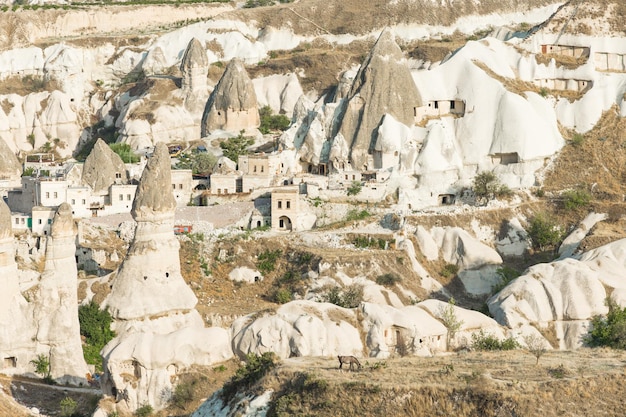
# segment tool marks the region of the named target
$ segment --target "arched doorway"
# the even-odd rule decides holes
[[[289,231],[292,230],[292,223],[289,217],[285,216],[281,216],[279,219],[279,230],[285,230]]]

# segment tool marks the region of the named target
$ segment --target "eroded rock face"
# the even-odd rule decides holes
[[[2,158],[0,158],[0,178],[8,178],[11,180],[19,180],[21,172],[21,165],[15,154],[9,147],[4,140],[0,136],[0,155],[2,155]]]
[[[582,346],[583,336],[587,333],[590,320],[596,315],[606,314],[608,310],[604,302],[609,292],[612,300],[621,305],[626,305],[626,284],[623,278],[623,272],[626,267],[626,238],[584,253],[579,260],[570,258],[550,263],[534,265],[488,301],[490,311],[498,322],[512,328],[531,325],[544,327],[549,324],[553,326],[561,349],[572,349]]]
[[[182,74],[182,88],[184,92],[196,92],[206,89],[206,85],[207,73],[209,65],[207,54],[204,48],[198,39],[192,38],[187,47],[183,56],[180,67]]]
[[[237,132],[248,129],[257,128],[260,124],[256,94],[252,83],[241,60],[233,58],[227,67],[222,77],[211,94],[206,104],[201,125],[201,135],[206,136],[212,132],[218,130]]]
[[[353,169],[373,168],[368,163],[368,154],[373,148],[377,133],[377,129],[381,123],[384,115],[388,113],[401,123],[410,126],[414,120],[414,108],[421,105],[421,99],[403,55],[390,30],[384,30],[359,70],[349,91],[339,131],[351,146],[351,161]]]
[[[126,169],[121,157],[114,152],[102,139],[98,139],[89,155],[86,159],[83,168],[82,176],[81,180],[83,184],[89,185],[95,193],[104,194],[108,193],[109,186],[117,182],[126,183],[128,179]]]
[[[155,150],[146,167],[143,172],[133,203],[131,213],[136,222],[144,222],[157,221],[167,219],[173,220],[174,213],[176,206],[176,202],[171,191],[171,176],[170,157],[168,153],[167,147],[163,142],[156,145]]]
[[[40,350],[49,352],[51,368],[51,376],[60,382],[85,383],[85,376],[88,371],[83,356],[78,315],[77,282],[77,269],[75,260],[76,244],[75,246],[76,230],[72,216],[71,205],[64,203],[59,206],[54,217],[47,245],[44,272],[42,273],[37,300],[35,300],[35,311],[34,316],[37,329],[36,338]]]
[[[112,284],[112,290],[106,302],[114,319],[117,336],[103,350],[105,374],[102,381],[103,391],[107,394],[117,392],[126,399],[126,404],[132,411],[147,402],[157,409],[167,405],[168,397],[162,394],[173,389],[172,382],[178,371],[194,364],[207,365],[233,357],[228,333],[225,329],[204,328],[202,319],[194,307],[198,300],[185,282],[180,272],[179,244],[173,232],[175,203],[171,188],[170,159],[165,144],[157,144],[155,151],[143,172],[133,205],[132,214],[137,222],[135,235],[128,252]]]

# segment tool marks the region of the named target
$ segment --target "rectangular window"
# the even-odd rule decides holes
[[[50,193],[48,192],[45,193],[46,198],[49,198],[50,197]]]
[[[38,224],[41,225],[42,223],[42,219],[38,219]]]
[[[256,173],[257,172],[257,168],[256,164],[253,168],[253,172]]]
[[[71,199],[71,204],[74,205],[76,204],[75,199]]]
[[[282,201],[279,200],[277,204],[277,206],[279,209],[282,208]]]
[[[286,208],[289,209],[290,209],[290,201],[286,201]]]
[[[120,179],[121,177],[121,173],[117,172],[116,173],[115,175],[117,179]]]
[[[175,184],[172,184],[172,189],[175,189]]]
[[[17,217],[15,220],[15,224],[18,225],[19,224],[19,220]]]
[[[181,189],[183,189],[183,184],[179,184],[179,189],[183,190]]]
[[[58,196],[57,192],[54,192],[54,198],[57,198]]]
[[[121,193],[119,196],[119,200],[122,201],[123,201],[123,196]]]
[[[86,204],[86,200],[84,199],[82,199],[82,205],[85,205]]]
[[[52,223],[52,219],[48,219],[47,222],[49,225]]]
[[[131,199],[131,194],[127,194],[127,200],[130,201]]]
[[[265,172],[264,171],[264,166],[261,166],[261,173]]]

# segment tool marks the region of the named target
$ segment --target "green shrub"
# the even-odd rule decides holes
[[[93,301],[88,304],[79,306],[78,312],[80,328],[80,334],[85,337],[85,344],[83,347],[83,352],[86,362],[96,366],[96,370],[102,371],[102,359],[99,353],[102,348],[116,335],[111,329],[112,318],[108,310],[101,310],[98,304]]]
[[[382,275],[381,275],[376,278],[376,282],[377,284],[385,286],[390,287],[396,284],[397,283],[401,282],[401,277],[396,274],[392,273],[387,273]]]
[[[590,331],[585,340],[588,345],[594,347],[605,346],[617,349],[626,349],[626,308],[622,308],[613,301],[607,298],[606,302],[608,306],[609,310],[606,316],[594,316],[591,321]]]
[[[551,247],[558,245],[562,237],[561,229],[554,219],[546,213],[539,213],[531,219],[527,232],[533,248],[543,251]]]
[[[445,278],[449,278],[454,276],[458,273],[459,269],[459,267],[455,264],[446,264],[440,272],[441,275]]]
[[[269,251],[271,250],[266,250],[258,255],[257,262],[257,267],[261,273],[266,274],[274,271],[277,259],[282,255],[282,250]]]
[[[506,266],[501,267],[496,270],[497,275],[501,278],[500,282],[492,286],[492,293],[496,293],[501,291],[505,287],[513,280],[520,276],[520,272],[513,268]]]
[[[254,144],[254,139],[249,137],[244,137],[244,130],[242,130],[237,137],[227,139],[226,141],[220,142],[220,147],[222,150],[224,156],[237,163],[240,155],[244,155],[248,152],[247,149],[250,146]]]
[[[479,200],[490,200],[499,197],[505,197],[511,195],[511,190],[506,186],[502,184],[494,173],[490,171],[483,171],[476,175],[473,181],[472,189],[478,201]]]
[[[108,145],[114,152],[120,156],[124,163],[136,163],[140,161],[140,157],[134,153],[129,145],[125,143],[112,143]]]
[[[60,401],[60,415],[63,417],[71,417],[76,415],[77,406],[77,402],[73,399],[70,397],[66,397]]]
[[[290,291],[284,288],[280,288],[275,291],[273,298],[276,303],[280,304],[284,304],[289,302],[293,300],[292,294]]]
[[[334,286],[329,287],[321,296],[321,301],[331,303],[344,308],[357,308],[363,300],[363,289],[362,285],[356,284],[351,284],[351,285],[342,290],[340,287]]]
[[[219,394],[224,403],[228,403],[238,391],[249,389],[252,385],[258,381],[270,371],[276,367],[276,358],[274,352],[267,352],[260,355],[251,353],[246,356],[246,364],[238,369],[233,377],[223,385],[222,391]]]
[[[576,133],[572,136],[571,141],[572,145],[576,146],[580,146],[582,145],[584,141],[584,137],[583,135],[579,133]]]
[[[349,188],[347,190],[347,195],[350,196],[356,195],[360,193],[362,190],[362,186],[361,182],[357,181],[353,181]]]
[[[184,409],[193,400],[194,394],[194,384],[190,383],[179,383],[175,388],[170,400],[171,404],[179,408]]]
[[[591,201],[592,197],[588,191],[584,189],[567,190],[563,195],[564,199],[563,203],[566,210],[574,210],[579,208],[588,206]]]
[[[464,322],[456,317],[455,306],[456,303],[453,297],[448,302],[447,306],[443,307],[442,305],[438,310],[437,315],[439,319],[447,329],[447,336],[446,345],[449,350],[452,341],[456,334],[460,329]]]
[[[144,404],[135,411],[134,415],[137,417],[147,417],[151,416],[154,410],[152,406],[149,404]]]
[[[36,358],[31,360],[30,363],[34,365],[35,369],[35,373],[40,375],[44,378],[50,377],[50,373],[51,371],[50,366],[50,362],[47,356],[43,354],[39,354]]]
[[[259,110],[260,120],[260,124],[259,131],[264,134],[268,134],[272,131],[285,131],[289,126],[291,122],[289,118],[281,114],[277,115],[273,115],[272,109],[268,106],[264,106]],[[270,55],[271,58],[271,52]]]
[[[352,221],[363,220],[371,216],[371,214],[366,210],[358,211],[360,210],[354,209],[348,212],[346,217],[346,221]]]
[[[512,338],[501,340],[490,334],[485,334],[483,330],[479,330],[481,332],[472,334],[472,340],[471,347],[476,350],[483,351],[494,351],[511,350],[518,349],[520,346],[516,340]]]

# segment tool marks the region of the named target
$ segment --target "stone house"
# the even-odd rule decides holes
[[[271,196],[271,224],[273,230],[286,231],[297,230],[297,219],[300,213],[299,187],[295,186],[291,186],[287,187],[284,187],[273,190]]]

